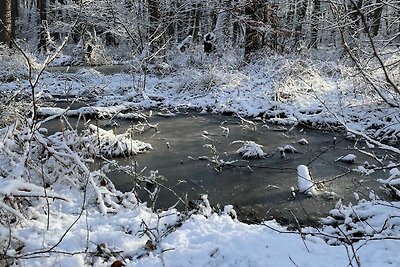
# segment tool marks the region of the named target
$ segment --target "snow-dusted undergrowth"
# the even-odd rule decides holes
[[[244,158],[263,158],[266,154],[262,149],[263,146],[256,143],[252,141],[245,141],[241,147],[235,152],[239,154]],[[234,143],[239,142],[241,141],[237,141]]]
[[[43,86],[38,89],[43,97],[50,94],[77,96],[91,99],[94,107],[85,111],[104,115],[109,114],[128,113],[131,109],[164,106],[193,108],[211,112],[237,113],[243,116],[259,116],[273,122],[284,124],[304,124],[316,127],[342,127],[342,124],[349,125],[356,130],[363,131],[377,138],[397,140],[400,134],[399,117],[399,109],[387,107],[362,78],[358,77],[355,69],[334,60],[326,61],[295,56],[268,55],[257,59],[239,69],[225,64],[219,60],[203,59],[201,68],[189,65],[163,75],[149,73],[145,78],[141,73],[105,75],[93,70],[80,71],[79,75],[54,73],[44,75],[42,82]],[[44,114],[59,113],[60,110],[42,109]],[[15,82],[7,84],[7,88],[20,88],[19,84]]]

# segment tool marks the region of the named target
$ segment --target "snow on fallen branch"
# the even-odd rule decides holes
[[[322,219],[321,221],[324,225],[321,230],[319,230],[308,228],[307,231],[311,233],[317,234],[326,239],[327,243],[330,245],[337,245],[346,240],[349,241],[356,242],[359,240],[372,240],[395,239],[400,239],[400,207],[399,202],[388,202],[381,200],[372,199],[368,200],[362,199],[358,204],[354,205],[351,204],[345,205],[338,203],[335,209],[330,210],[330,216]]]
[[[54,193],[50,192],[46,192],[46,196],[43,192],[43,187],[38,186],[34,184],[26,182],[19,180],[10,180],[0,179],[0,195],[7,197],[9,196],[14,197],[26,197],[45,198],[45,197],[67,201],[69,201],[65,197],[59,194]]]
[[[92,143],[94,146],[96,155],[99,156],[103,155],[108,156],[123,156],[142,153],[153,148],[149,143],[147,143],[129,138],[126,134],[121,134],[115,135],[112,130],[105,130],[90,123],[89,130],[91,134]]]
[[[30,208],[44,211],[49,209],[48,199],[67,201],[71,201],[62,195],[54,193],[54,190],[60,186],[67,185],[72,189],[84,194],[88,193],[88,201],[93,201],[103,214],[116,212],[119,208],[134,208],[138,203],[134,193],[130,192],[124,193],[117,191],[104,172],[108,169],[105,165],[101,170],[91,170],[87,163],[92,162],[95,151],[92,140],[100,140],[95,134],[85,131],[80,135],[74,130],[59,132],[49,136],[44,135],[34,127],[16,124],[0,130],[0,209],[15,218],[27,224]],[[109,147],[105,147],[111,153],[138,153],[152,146],[138,141],[134,146],[127,147],[127,143],[132,141],[122,136],[111,135],[106,131],[98,129],[103,134],[101,141],[108,140],[110,146],[117,144],[117,152]],[[0,223],[7,219],[3,215],[0,219]],[[108,137],[104,137],[106,132]]]

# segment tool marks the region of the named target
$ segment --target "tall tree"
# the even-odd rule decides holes
[[[13,38],[15,38],[16,34],[15,29],[15,23],[19,15],[19,5],[18,0],[11,0],[12,4],[12,9],[11,7],[12,13],[11,15],[12,17],[11,33]]]
[[[372,19],[373,19],[371,28],[371,32],[372,36],[377,36],[378,34],[381,22],[382,13],[383,5],[383,1],[381,0],[376,0],[375,6],[375,10],[374,10]]]
[[[37,0],[37,5],[39,12],[39,22],[38,20],[39,26],[39,33],[38,52],[47,50],[46,33],[45,23],[47,23],[47,1],[45,0]]]
[[[295,46],[298,45],[298,44],[304,35],[303,29],[303,25],[305,21],[307,11],[308,1],[309,0],[302,0],[297,3],[297,8],[295,34]]]
[[[350,0],[349,9],[349,15],[352,21],[350,23],[349,30],[351,35],[356,36],[354,37],[358,36],[359,33],[361,20],[360,19],[360,10],[362,9],[363,5],[363,0]]]
[[[159,1],[157,0],[148,0],[148,10],[149,22],[148,37],[148,41],[150,45],[150,52],[153,53],[157,52],[161,47],[162,43],[161,39],[162,37],[161,33],[159,29],[160,29],[161,16],[159,8]]]
[[[13,28],[12,13],[12,0],[0,0],[0,21],[1,19],[0,26],[0,42],[5,44],[11,47],[11,43],[12,33],[14,32]]]
[[[320,19],[321,1],[319,0],[313,0],[313,8],[311,20],[311,39],[309,47],[312,48],[316,49],[317,48],[318,36],[319,25]]]
[[[246,56],[260,49],[262,45],[262,37],[258,30],[259,22],[260,20],[257,15],[257,10],[259,9],[261,1],[257,0],[248,0],[245,7],[246,23],[245,49],[244,54],[245,52],[245,57]]]

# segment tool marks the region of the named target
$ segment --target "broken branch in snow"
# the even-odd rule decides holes
[[[10,193],[9,196],[20,198],[20,197],[24,197],[41,198],[47,198],[55,200],[55,199],[60,200],[64,200],[62,201],[70,202],[67,199],[59,196],[49,195],[42,195],[28,194],[30,193],[24,194],[20,194],[22,193],[17,194],[13,193]],[[8,195],[4,196],[7,197],[7,196]]]

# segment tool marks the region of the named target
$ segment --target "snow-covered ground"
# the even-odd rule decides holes
[[[135,142],[124,136],[117,136],[96,127],[82,133],[72,130],[46,136],[46,131],[32,121],[24,119],[0,130],[0,219],[0,232],[2,257],[0,265],[41,266],[123,266],[185,266],[400,266],[400,258],[397,253],[400,248],[400,203],[381,200],[371,192],[369,200],[364,200],[355,195],[355,204],[341,203],[332,208],[331,217],[323,219],[324,227],[288,230],[272,221],[250,226],[236,220],[234,210],[229,206],[216,210],[211,209],[206,196],[202,196],[193,209],[183,212],[172,209],[165,211],[153,211],[144,204],[138,202],[132,192],[123,193],[116,190],[106,175],[112,161],[98,170],[91,170],[88,166],[98,154],[105,152],[109,155],[140,152],[151,148],[151,144]],[[195,108],[202,112],[226,112],[288,125],[299,123],[322,128],[346,128],[352,136],[356,133],[368,134],[380,141],[392,140],[392,146],[385,146],[394,156],[392,165],[382,166],[382,183],[390,185],[391,180],[399,179],[397,141],[400,136],[400,114],[398,109],[388,107],[371,92],[365,92],[365,83],[354,75],[355,71],[335,61],[308,60],[294,57],[270,56],[238,68],[234,68],[217,60],[200,68],[155,67],[149,74],[127,73],[104,75],[92,69],[84,69],[75,74],[45,73],[36,88],[37,96],[43,103],[52,101],[54,97],[77,98],[82,102],[87,101],[91,105],[77,110],[62,109],[41,104],[39,114],[49,116],[92,114],[112,118],[140,117],[140,108]],[[29,87],[26,81],[9,79],[1,85],[1,90],[29,95]],[[263,152],[256,143],[249,141],[243,154],[262,156]],[[299,176],[307,176],[304,166],[299,171]],[[98,148],[95,144],[106,141],[106,146]],[[360,166],[358,170],[367,174],[366,166]],[[368,140],[371,145],[380,145],[378,141]],[[254,146],[258,152],[247,151]],[[391,187],[395,194],[396,187]]]

